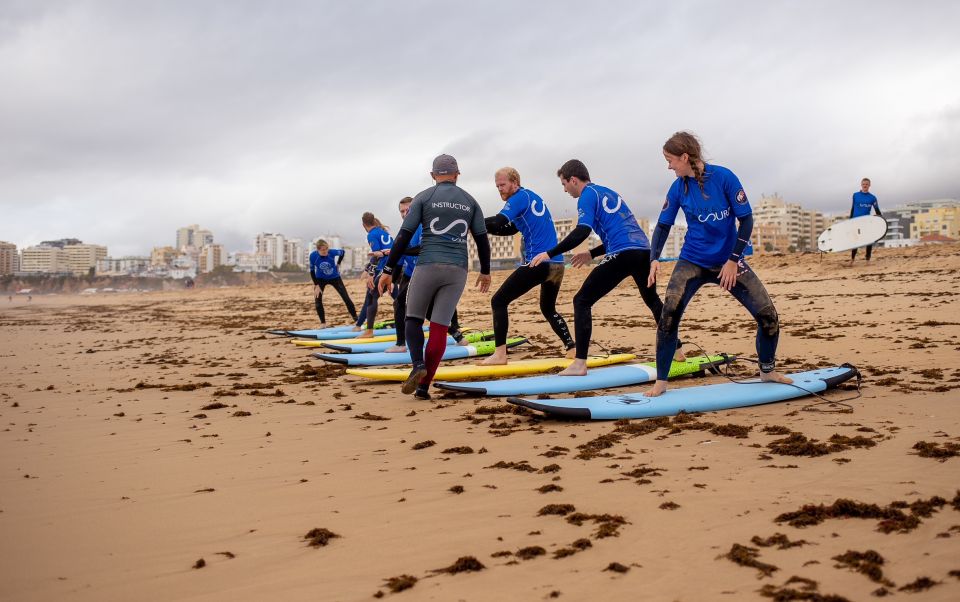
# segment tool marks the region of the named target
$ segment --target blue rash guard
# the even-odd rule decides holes
[[[852,201],[852,207],[851,218],[859,217],[863,216],[870,215],[872,209],[876,209],[876,214],[880,214],[877,198],[872,194],[868,192],[857,191],[853,194]]]
[[[578,225],[585,225],[591,228],[600,238],[608,256],[629,249],[649,250],[650,246],[646,235],[640,227],[630,209],[620,195],[611,189],[590,182],[582,191],[577,203],[578,211]]]
[[[753,213],[739,179],[727,168],[707,164],[704,168],[702,193],[695,177],[678,177],[670,188],[658,222],[673,227],[678,211],[682,208],[687,221],[687,231],[679,257],[704,268],[716,268],[722,266],[729,258],[737,241],[737,230],[736,219]]]
[[[403,258],[404,265],[403,269],[404,273],[408,278],[412,277],[413,272],[417,264],[418,256],[414,255],[405,255]],[[419,247],[422,243],[422,234],[423,230],[422,225],[419,225],[410,240],[408,247]]]
[[[393,244],[393,239],[387,231],[380,227],[374,227],[367,233],[367,240],[372,251],[390,250]],[[376,265],[377,272],[381,272],[387,260],[387,255],[379,259]]]
[[[337,258],[344,256],[344,251],[340,249],[329,249],[326,256],[321,256],[317,250],[312,251],[309,257],[311,276],[316,279],[323,280],[333,280],[340,277]]]
[[[524,243],[524,260],[528,263],[539,253],[548,251],[557,245],[557,236],[551,213],[540,196],[533,192],[521,187],[507,199],[500,214],[506,217],[521,233]],[[550,258],[549,262],[560,263],[565,262],[561,254]]]

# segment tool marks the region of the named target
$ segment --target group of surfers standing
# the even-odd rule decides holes
[[[505,205],[495,216],[485,218],[476,200],[456,184],[460,172],[456,159],[449,155],[435,157],[430,174],[436,185],[399,202],[402,224],[395,239],[371,213],[365,213],[362,220],[371,250],[365,277],[368,289],[360,315],[356,312],[336,269],[344,254],[320,240],[310,259],[318,316],[325,323],[322,302],[323,287],[332,285],[343,299],[362,337],[372,336],[380,296],[393,295],[397,343],[387,351],[409,351],[413,364],[401,391],[429,400],[429,387],[446,348],[447,336],[462,340],[455,310],[468,280],[467,234],[474,239],[481,268],[475,286],[484,293],[490,288],[490,247],[488,235],[509,236],[521,233],[525,259],[491,297],[496,350],[483,364],[507,364],[508,305],[537,286],[541,311],[573,362],[560,375],[585,376],[592,331],[592,306],[630,276],[657,324],[656,351],[657,381],[645,394],[656,397],[666,390],[671,361],[684,359],[679,338],[680,319],[693,296],[705,284],[718,284],[744,306],[757,322],[756,346],[761,380],[785,383],[792,381],[775,370],[775,356],[779,334],[779,316],[764,286],[742,257],[753,228],[752,210],[740,181],[730,169],[704,162],[698,138],[687,132],[676,132],[662,147],[668,168],[678,176],[669,189],[650,241],[622,196],[610,188],[592,182],[587,167],[576,158],[565,162],[556,172],[564,191],[577,200],[578,224],[563,240],[558,241],[551,213],[540,195],[522,186],[518,171],[508,166],[495,172],[495,184]],[[585,242],[592,231],[599,237],[601,245],[572,255],[571,265],[580,268],[601,257],[574,297],[574,335],[555,306],[564,273],[564,254]],[[689,229],[662,301],[656,289],[659,259],[679,210],[684,212]],[[423,324],[429,320],[429,337],[425,339]]]

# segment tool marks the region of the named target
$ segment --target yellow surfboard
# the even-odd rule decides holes
[[[447,381],[466,380],[488,377],[529,375],[543,373],[554,369],[567,367],[573,360],[568,358],[545,358],[512,361],[508,364],[491,366],[475,365],[441,366],[437,371],[434,379]],[[410,368],[395,369],[391,368],[353,368],[345,370],[347,374],[378,380],[404,381],[410,373]],[[612,354],[614,355],[589,357],[587,361],[588,369],[627,362],[636,358],[635,354]]]
[[[300,339],[292,339],[291,342],[295,345],[301,347],[321,347],[325,344],[353,344],[396,341],[396,334],[393,335],[382,335],[366,338],[349,338],[326,340]]]

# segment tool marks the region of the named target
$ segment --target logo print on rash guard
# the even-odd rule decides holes
[[[604,194],[601,204],[603,208],[606,213],[611,214],[615,213],[621,208],[622,204],[622,197],[617,196],[617,204],[612,208],[607,205],[609,197]]]
[[[737,203],[742,205],[746,203],[747,203],[747,197],[744,190],[740,189],[737,195],[736,199]]]
[[[430,222],[429,227],[432,233],[438,235],[446,234],[459,225],[463,225],[463,233],[459,235],[459,237],[454,239],[458,241],[465,238],[469,228],[467,221],[463,219],[459,219],[455,220],[446,227],[441,230],[436,230],[436,225],[440,218],[436,217]]]
[[[539,211],[537,211],[536,206],[536,199],[532,199],[530,206],[530,210],[532,214],[538,217],[543,216],[546,210],[545,202],[541,200],[541,207]]]
[[[713,222],[721,221],[729,217],[730,213],[730,209],[724,209],[719,212],[712,212],[705,214],[698,214],[698,220],[700,223]]]
[[[389,234],[386,235],[381,235],[380,239],[382,244],[385,245],[389,245],[393,242]]]
[[[319,267],[321,272],[326,275],[329,275],[333,273],[333,267],[326,263],[321,263]]]

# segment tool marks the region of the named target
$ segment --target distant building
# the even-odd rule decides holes
[[[150,262],[151,266],[158,267],[168,267],[172,266],[173,261],[178,254],[178,249],[170,246],[163,247],[154,247],[151,253]]]
[[[806,210],[799,204],[787,202],[777,194],[770,196],[762,195],[759,201],[752,206],[755,229],[762,228],[766,239],[760,245],[756,239],[752,240],[756,251],[816,251],[818,237],[828,226],[833,218],[828,217],[818,211]]]
[[[232,263],[235,272],[268,272],[273,266],[273,256],[266,253],[258,253],[238,252],[233,254]]]
[[[148,270],[150,263],[150,257],[127,256],[116,258],[107,257],[97,261],[96,268],[97,275],[113,276],[126,275],[137,275]]]
[[[19,254],[16,245],[8,242],[0,241],[0,276],[12,274],[19,271]]]
[[[283,263],[289,263],[294,264],[305,270],[307,266],[306,258],[309,256],[305,254],[305,248],[301,239],[287,239],[285,242]]]
[[[214,240],[212,232],[208,230],[202,229],[196,224],[178,228],[176,238],[176,250],[181,251],[185,248],[190,247],[197,249],[207,245],[213,244]]]
[[[269,256],[271,261],[270,265],[274,268],[278,268],[284,263],[286,248],[286,240],[283,234],[262,233],[257,235],[255,242],[255,252]]]
[[[195,278],[197,274],[197,264],[190,255],[184,254],[178,256],[174,259],[168,272],[170,277],[174,279]]]
[[[934,207],[913,216],[913,222],[910,226],[910,238],[920,238],[922,243],[925,236],[934,235],[954,239],[960,238],[960,207],[955,206],[951,207]]]
[[[76,275],[86,275],[91,269],[95,269],[98,261],[107,257],[107,247],[102,245],[86,244],[74,244],[72,245],[65,245],[63,249],[66,255],[67,270]]]
[[[680,223],[676,223],[671,228],[660,256],[664,258],[675,258],[679,257],[685,238],[687,231],[687,225]],[[652,231],[648,236],[652,239]]]
[[[26,273],[60,273],[69,272],[69,263],[67,258],[67,254],[61,247],[50,245],[39,245],[23,248],[21,255],[21,267],[20,271]]]
[[[208,244],[201,247],[198,256],[198,271],[201,273],[207,273],[212,271],[224,263],[225,255],[222,245],[216,244]]]
[[[919,238],[912,235],[912,226],[917,215],[934,209],[956,207],[960,206],[960,202],[955,199],[937,199],[914,202],[897,206],[892,209],[883,209],[883,217],[887,222],[888,228],[887,233],[881,243],[884,247],[901,247],[919,244]]]

